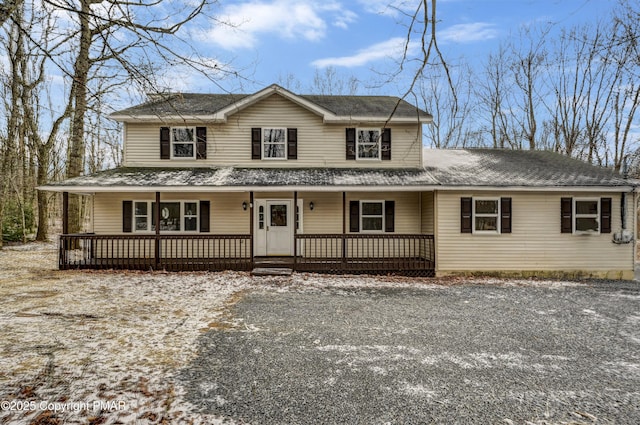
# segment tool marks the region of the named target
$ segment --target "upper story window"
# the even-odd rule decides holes
[[[262,159],[287,159],[286,151],[287,149],[286,134],[286,129],[282,128],[263,128],[262,147]]]
[[[297,128],[265,128],[255,127],[251,129],[251,159],[256,160],[293,160],[297,159]]]
[[[357,159],[380,159],[380,129],[357,129]]]
[[[383,160],[381,161],[391,160],[391,128],[386,128],[382,129],[376,128],[346,128],[346,160]]]
[[[189,127],[184,126],[180,127],[160,127],[160,159],[164,160],[177,159],[195,159],[199,160],[207,158],[207,127]]]
[[[196,155],[196,146],[195,127],[171,127],[171,157],[174,159],[195,159]]]

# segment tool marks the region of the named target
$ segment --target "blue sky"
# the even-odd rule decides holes
[[[247,78],[240,84],[236,79],[221,83],[226,90],[250,92],[292,76],[299,82],[300,92],[309,92],[315,72],[331,67],[343,78],[354,76],[360,80],[360,91],[364,93],[398,94],[403,83],[369,88],[385,73],[394,69],[406,34],[406,13],[412,13],[419,1],[389,0],[252,0],[222,1],[211,11],[212,19],[200,22],[189,29],[189,36],[201,54],[229,63],[230,69],[237,70]],[[486,59],[489,52],[496,49],[501,42],[517,35],[519,27],[536,23],[553,24],[555,30],[581,23],[593,22],[606,17],[616,4],[617,0],[438,0],[438,36],[440,45],[448,61],[454,63],[463,60],[474,66]],[[184,91],[221,91],[210,83],[194,77],[174,80],[172,88]],[[220,25],[220,20],[232,25]]]

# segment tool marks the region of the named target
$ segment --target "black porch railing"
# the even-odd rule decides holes
[[[60,236],[59,269],[113,269],[191,271],[251,270],[254,264],[251,235],[115,235],[69,234]],[[435,271],[435,251],[433,235],[411,234],[300,234],[295,236],[297,255],[293,260],[293,266],[296,271],[328,273],[356,273],[379,274],[395,273],[404,275],[433,276]]]
[[[426,276],[435,276],[435,248],[433,235],[413,234],[301,234],[296,236],[298,255],[295,259],[295,270],[300,271],[305,271],[327,273],[355,273],[380,274],[395,273],[407,275]]]
[[[251,256],[251,235],[111,235],[71,234],[60,236],[59,261],[59,269],[119,269],[142,270],[196,271],[251,270],[253,263]]]

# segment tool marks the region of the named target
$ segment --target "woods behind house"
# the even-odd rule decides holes
[[[116,99],[140,97],[139,93],[164,92],[157,79],[167,67],[181,65],[211,80],[212,87],[219,88],[217,81],[230,76],[214,61],[191,54],[198,49],[179,36],[187,25],[202,16],[212,2],[205,0],[192,2],[171,11],[174,21],[166,24],[168,2],[159,1],[153,7],[143,3],[49,0],[5,1],[0,7],[0,92],[0,218],[3,241],[47,240],[60,214],[56,194],[35,191],[38,185],[120,165],[122,150],[118,125],[107,118]],[[560,28],[544,23],[523,27],[482,61],[482,66],[474,68],[463,58],[432,56],[417,74],[393,74],[406,87],[413,87],[407,99],[434,115],[434,124],[425,127],[423,144],[437,148],[480,147],[550,150],[623,172],[637,172],[640,162],[640,120],[637,112],[640,100],[640,5],[633,0],[620,0],[609,16],[601,16],[577,26]],[[320,94],[356,94],[377,84],[339,75],[329,67],[308,83],[297,81],[294,75],[279,84]],[[70,233],[81,231],[90,211],[86,199],[73,197],[69,203]],[[435,7],[434,0],[420,5]],[[233,78],[251,79],[236,73]],[[405,66],[413,58],[402,58]]]

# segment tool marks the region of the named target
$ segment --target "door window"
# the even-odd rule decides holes
[[[271,219],[270,220],[271,224],[269,225],[278,227],[287,226],[287,205],[280,204],[276,205],[270,205],[270,215]]]

